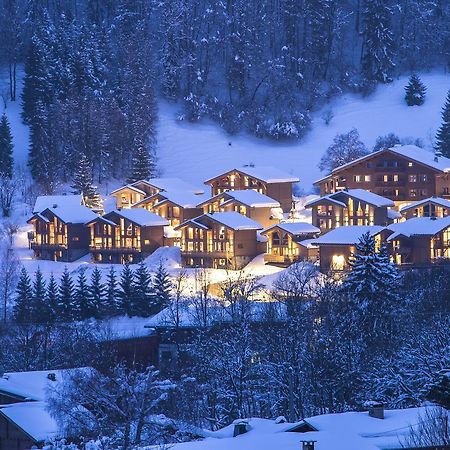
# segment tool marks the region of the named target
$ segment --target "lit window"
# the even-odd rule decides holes
[[[345,259],[343,255],[333,255],[331,265],[332,270],[342,270],[344,269]]]
[[[362,180],[362,179],[361,175],[354,175],[354,182],[361,182]]]
[[[387,175],[383,175],[383,180],[385,183],[389,181],[389,176]]]
[[[413,167],[413,162],[408,162],[408,167]]]
[[[413,183],[417,182],[417,175],[413,174],[410,174],[408,178],[409,182]]]
[[[365,175],[364,177],[364,181],[366,182],[370,182],[371,180],[371,175]]]
[[[428,180],[428,178],[427,174],[424,174],[420,175],[420,181],[425,182],[429,181]]]
[[[399,180],[399,176],[398,174],[394,174],[393,176],[393,180],[394,182],[398,182]]]

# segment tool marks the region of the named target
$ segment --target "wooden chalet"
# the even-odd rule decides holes
[[[121,187],[111,192],[112,196],[116,197],[116,205],[117,209],[126,208],[130,208],[135,204],[140,202],[144,199],[155,195],[160,192],[173,192],[177,191],[182,192],[189,192],[193,194],[201,194],[205,191],[198,189],[178,178],[153,178],[148,180],[141,180]]]
[[[35,213],[28,221],[35,228],[31,234],[31,247],[36,258],[43,259],[68,262],[75,261],[89,252],[89,230],[86,226],[86,223],[98,217],[93,211],[82,205],[61,203],[56,203],[40,212]]]
[[[435,197],[431,197],[426,199],[411,203],[401,208],[400,212],[405,219],[409,219],[415,217],[434,217],[441,218],[450,215],[450,200]]]
[[[168,221],[161,217],[142,208],[132,208],[130,209],[117,210],[108,213],[89,222],[88,225],[90,232],[90,243],[89,248],[93,256],[94,261],[106,263],[135,263],[140,261],[149,255],[158,248],[164,245],[164,227],[168,225]]]
[[[277,264],[286,266],[298,261],[304,261],[306,260],[313,261],[317,260],[318,254],[317,247],[311,244],[311,240],[317,238],[320,233],[320,229],[308,223],[302,222],[286,222],[275,224],[261,232],[261,235],[267,237],[267,250],[264,259],[266,263]]]
[[[259,254],[265,252],[265,243],[259,242],[257,232],[263,229],[261,225],[253,220],[236,212],[222,212],[208,213],[187,221],[175,228],[181,231],[181,243],[182,265],[188,267],[198,267],[239,269],[243,267],[252,259]]]
[[[283,211],[287,212],[291,210],[292,204],[293,184],[299,182],[299,178],[293,176],[271,167],[248,165],[242,167],[229,170],[205,181],[205,183],[211,187],[211,196],[213,197],[226,191],[241,190],[246,190],[250,189],[255,190],[279,202]]]
[[[323,233],[341,226],[364,226],[381,225],[386,226],[393,222],[395,218],[401,218],[400,214],[391,208],[395,206],[392,200],[362,189],[345,189],[308,202],[304,207],[312,209],[312,224],[321,230],[322,234]]]
[[[350,269],[349,260],[356,251],[356,245],[364,234],[368,232],[375,238],[377,248],[379,249],[385,237],[385,227],[379,226],[344,226],[332,230],[316,239],[310,242],[319,248],[319,253],[320,269],[322,272],[337,271],[342,271]]]
[[[202,202],[198,206],[203,208],[203,213],[208,213],[232,211],[237,212],[254,220],[259,223],[264,227],[268,227],[279,222],[283,215],[281,208],[280,202],[269,197],[254,190],[238,190],[236,191],[226,191],[216,195],[213,197]]]
[[[418,217],[412,218],[400,223],[394,224],[388,227],[391,233],[387,239],[394,262],[398,265],[411,266],[417,267],[430,265],[450,258],[450,216],[442,218],[430,217]]]
[[[398,207],[406,203],[424,199],[432,196],[436,196],[450,199],[450,159],[437,155],[413,145],[401,145],[377,151],[334,169],[330,174],[314,183],[320,188],[320,195],[324,196],[345,189],[365,189],[394,201]]]

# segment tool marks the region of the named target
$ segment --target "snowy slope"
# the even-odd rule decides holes
[[[279,143],[263,140],[244,134],[233,136],[228,135],[215,124],[206,120],[196,124],[175,121],[175,116],[179,109],[176,105],[160,102],[160,119],[158,129],[158,149],[159,167],[165,176],[178,176],[194,184],[198,184],[226,168],[251,162],[262,165],[272,165],[300,178],[300,188],[305,194],[311,191],[313,181],[321,176],[317,165],[324,151],[331,143],[336,134],[349,131],[352,127],[356,127],[366,145],[371,148],[378,136],[393,132],[403,137],[421,138],[427,146],[431,146],[431,140],[441,121],[440,113],[447,91],[450,87],[450,74],[435,73],[420,75],[428,90],[425,104],[420,107],[408,107],[404,101],[404,88],[408,77],[402,77],[389,85],[379,86],[374,94],[366,98],[354,95],[346,95],[338,99],[324,109],[332,108],[335,117],[327,127],[321,117],[323,110],[313,114],[312,130],[302,141],[295,143]]]

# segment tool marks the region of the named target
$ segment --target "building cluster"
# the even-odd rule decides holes
[[[299,179],[274,168],[250,165],[229,170],[205,181],[210,190],[209,194],[176,178],[156,178],[122,186],[111,193],[116,199],[116,209],[100,216],[83,205],[81,196],[50,196],[38,198],[30,221],[34,226],[30,241],[36,257],[61,261],[73,261],[90,252],[94,261],[109,263],[137,263],[161,246],[180,246],[183,266],[239,269],[260,253],[265,253],[265,262],[285,266],[297,261],[307,260],[317,262],[322,270],[343,270],[348,267],[349,259],[362,235],[368,232],[374,237],[377,245],[385,244],[394,263],[408,266],[427,266],[450,256],[450,160],[412,145],[405,145],[377,151],[337,168],[330,174],[315,183],[321,195],[304,206],[311,211],[312,223],[296,221],[293,206],[293,186]]]

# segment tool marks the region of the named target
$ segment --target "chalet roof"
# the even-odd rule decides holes
[[[385,229],[385,227],[381,226],[344,226],[332,230],[321,236],[313,241],[312,244],[319,245],[352,245],[356,244],[365,233],[369,232],[373,237]]]
[[[400,209],[400,212],[404,212],[411,209],[416,208],[427,203],[432,203],[439,206],[450,209],[450,201],[442,198],[436,197],[430,197],[425,199],[414,202],[404,206]]]
[[[293,235],[309,234],[313,234],[320,233],[320,229],[307,222],[284,222],[276,224],[269,227],[262,231],[262,234],[267,234],[271,229],[278,228],[284,231]]]
[[[221,193],[214,196],[210,198],[205,199],[196,205],[201,206],[221,197],[229,198],[230,200],[226,200],[224,204],[228,203],[232,199],[249,207],[260,208],[276,208],[280,207],[280,203],[276,200],[273,199],[252,189],[246,190],[232,190]]]
[[[30,401],[5,405],[0,407],[0,414],[13,423],[27,434],[34,442],[43,442],[50,438],[58,436],[58,426],[56,421],[47,410],[47,406],[45,402],[41,401]]]
[[[140,226],[166,226],[170,224],[166,219],[143,208],[124,208],[126,209],[116,210],[112,211],[104,216],[107,220],[110,215],[115,214],[128,220]]]
[[[183,192],[184,191],[189,192],[195,194],[200,194],[204,193],[204,190],[195,186],[194,186],[179,178],[173,177],[160,177],[156,178],[152,178],[145,180],[141,180],[132,184],[145,183],[155,188],[162,191],[179,191]]]
[[[328,200],[340,203],[345,205],[344,203],[339,201],[339,197],[345,196],[359,200],[372,205],[376,207],[391,207],[395,206],[394,201],[369,191],[362,189],[346,189],[335,192],[319,198],[308,202],[305,205],[305,207],[310,207],[317,204],[321,204],[324,200]]]
[[[196,208],[198,204],[207,198],[207,196],[203,194],[195,194],[191,192],[185,191],[166,191],[158,194],[163,197],[155,206],[161,205],[169,201],[183,208]]]
[[[381,154],[388,151],[429,167],[442,172],[450,172],[450,159],[442,156],[436,157],[434,153],[414,145],[398,145],[387,149],[382,149],[351,161],[336,168],[328,175],[314,182],[316,184],[327,179],[332,175],[344,169],[352,166],[360,162]]]
[[[300,181],[299,178],[286,173],[274,167],[246,165],[241,167],[236,167],[221,173],[205,181],[205,184],[210,184],[208,183],[217,178],[227,174],[233,171],[237,171],[244,174],[262,181],[268,183],[281,183],[285,182],[296,183]]]
[[[406,221],[389,225],[387,229],[393,232],[388,238],[389,241],[392,240],[401,235],[407,237],[422,235],[423,236],[433,236],[446,228],[450,227],[450,216],[442,218],[424,217],[417,217],[406,220]]]
[[[87,207],[83,205],[77,205],[69,203],[70,204],[64,204],[62,203],[58,204],[54,207],[47,208],[39,215],[45,215],[46,212],[49,212],[53,214],[65,223],[68,224],[70,223],[75,224],[86,224],[99,216],[96,213]]]
[[[147,195],[146,192],[136,187],[131,184],[127,184],[116,189],[111,192],[111,195],[118,193],[123,190],[128,189],[132,190],[142,195]]]
[[[84,205],[83,197],[80,193],[75,195],[54,195],[38,196],[36,199],[35,204],[33,208],[33,213],[39,213],[43,211],[48,208],[52,208],[55,204],[57,205],[74,206]]]
[[[194,220],[201,222],[203,218],[208,218],[236,231],[249,230],[262,230],[263,228],[259,223],[239,213],[234,211],[228,212],[217,212],[205,214]]]

